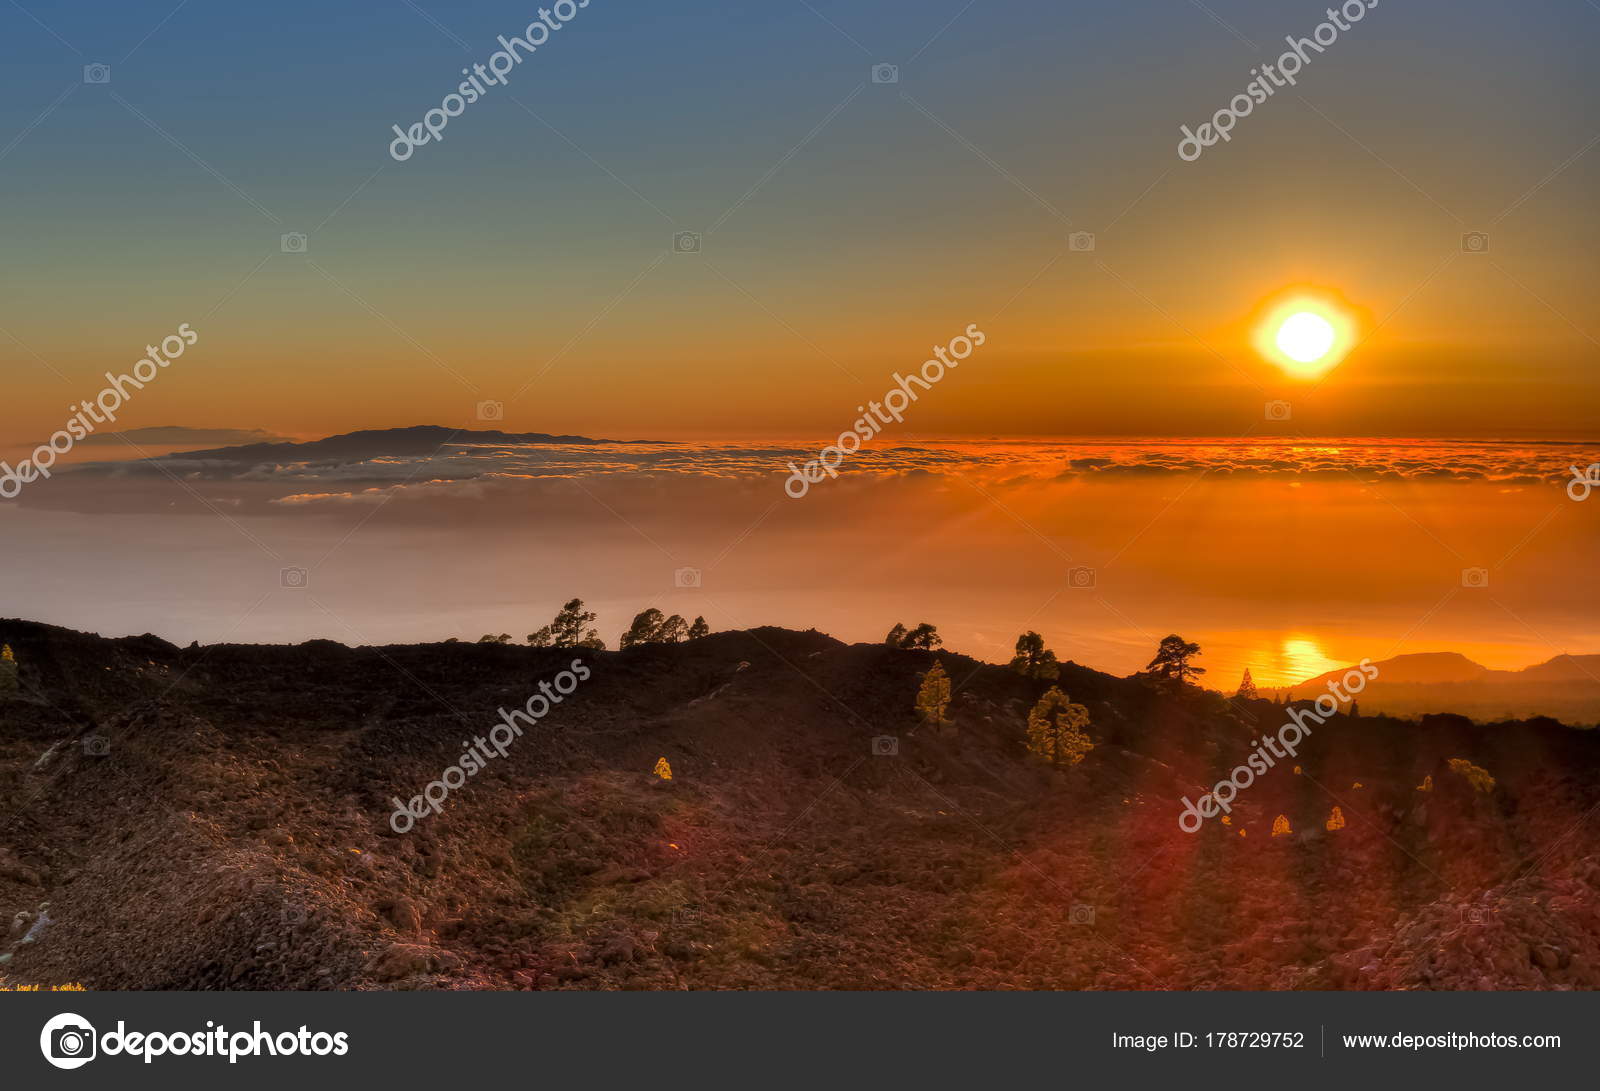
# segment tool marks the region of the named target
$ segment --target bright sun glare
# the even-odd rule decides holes
[[[1267,308],[1256,329],[1255,343],[1258,350],[1292,377],[1312,379],[1319,377],[1334,368],[1354,346],[1356,338],[1356,323],[1345,307],[1315,295],[1298,293],[1281,298]]]
[[[1297,362],[1307,364],[1319,362],[1332,349],[1336,334],[1333,327],[1325,318],[1308,311],[1303,311],[1293,315],[1281,324],[1276,337],[1277,346],[1287,355]]]

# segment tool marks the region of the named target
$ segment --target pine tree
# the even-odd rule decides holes
[[[938,634],[935,625],[925,622],[920,624],[914,629],[908,631],[903,624],[897,623],[886,636],[884,642],[887,647],[909,650],[932,650],[942,645],[942,639]]]
[[[1180,688],[1206,672],[1206,668],[1194,666],[1189,661],[1202,653],[1198,643],[1188,642],[1174,633],[1160,641],[1157,654],[1145,668],[1175,688]]]
[[[674,614],[667,618],[662,624],[655,636],[656,641],[662,643],[679,643],[686,639],[689,631],[689,623],[679,615]]]
[[[1273,837],[1292,835],[1292,831],[1287,816],[1279,814],[1274,821],[1271,833]]]
[[[708,636],[710,632],[709,626],[703,616],[697,616],[689,630],[688,639],[693,640]]]
[[[653,607],[636,615],[629,628],[619,639],[619,648],[624,650],[651,641],[665,619],[661,611]]]
[[[936,728],[946,723],[945,714],[951,699],[950,680],[936,659],[931,668],[923,675],[915,704],[915,708],[920,722],[923,726]]]
[[[1045,681],[1055,681],[1059,675],[1059,664],[1055,653],[1045,648],[1043,638],[1036,632],[1030,631],[1018,637],[1015,646],[1015,655],[1009,664],[1010,668],[1025,677]]]
[[[644,644],[659,643],[677,643],[693,635],[688,624],[680,615],[664,616],[658,609],[650,608],[636,615],[628,630],[620,637],[619,648],[624,649]],[[704,626],[704,618],[699,618],[697,622]]]
[[[1249,669],[1245,668],[1236,697],[1243,700],[1253,700],[1258,699],[1258,692],[1253,680]]]
[[[1029,714],[1027,726],[1028,750],[1053,766],[1064,767],[1078,764],[1094,747],[1084,729],[1089,726],[1089,716],[1084,706],[1072,703],[1066,694],[1057,687],[1050,687]]]
[[[528,643],[536,647],[548,647],[564,649],[577,648],[603,650],[605,645],[597,630],[590,626],[598,615],[585,611],[582,599],[574,598],[566,603],[551,624],[540,629],[528,636]]]

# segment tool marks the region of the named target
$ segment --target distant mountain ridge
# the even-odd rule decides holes
[[[1450,711],[1482,720],[1547,715],[1570,722],[1600,723],[1600,655],[1560,655],[1517,671],[1493,670],[1455,652],[1405,654],[1373,663],[1378,675],[1357,698],[1363,711],[1405,716]],[[1325,691],[1329,683],[1341,680],[1352,667],[1332,670],[1286,687],[1260,689],[1266,697],[1310,699]]]
[[[555,435],[543,433],[509,433],[498,430],[454,429],[431,424],[399,428],[357,431],[305,442],[258,443],[188,452],[174,457],[245,462],[292,461],[350,458],[362,459],[392,455],[432,455],[446,445],[517,444],[602,445],[629,442],[572,435]]]
[[[91,433],[78,443],[82,446],[125,444],[164,447],[204,444],[287,443],[286,437],[261,429],[197,428],[173,425],[127,429],[123,431]]]

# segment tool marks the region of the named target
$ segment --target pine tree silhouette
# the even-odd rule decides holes
[[[1235,696],[1240,699],[1249,700],[1258,699],[1258,692],[1251,675],[1250,671],[1247,666],[1244,671],[1238,690]]]

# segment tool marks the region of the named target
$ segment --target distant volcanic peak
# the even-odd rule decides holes
[[[1447,685],[1459,683],[1516,684],[1573,682],[1600,683],[1600,655],[1558,655],[1547,661],[1518,670],[1492,670],[1456,652],[1431,652],[1400,655],[1371,664],[1379,672],[1372,685]],[[1354,667],[1338,669],[1276,689],[1276,693],[1294,692],[1298,696],[1313,695],[1331,681],[1338,680]]]
[[[1405,654],[1372,663],[1378,673],[1372,682],[1391,684],[1439,684],[1476,681],[1495,673],[1456,651]],[[1360,669],[1353,664],[1278,688],[1276,692],[1295,692],[1297,696],[1314,695],[1330,682],[1343,679],[1348,671]]]
[[[286,437],[263,429],[202,428],[173,425],[134,428],[120,431],[90,433],[78,445],[101,445],[118,444],[160,446],[175,446],[205,443],[266,443],[287,442]]]
[[[552,445],[598,445],[618,442],[573,435],[554,435],[542,433],[509,433],[498,430],[469,430],[430,425],[358,431],[307,442],[260,443],[189,452],[181,458],[247,462],[288,461],[300,462],[327,459],[363,459],[387,456],[431,455],[448,446],[547,444]]]
[[[1433,684],[1476,680],[1489,673],[1489,669],[1459,653],[1451,652],[1434,652],[1401,655],[1373,664],[1379,671],[1378,680],[1393,683],[1416,683]]]
[[[1532,666],[1514,674],[1522,681],[1600,681],[1600,655],[1581,655],[1561,654],[1543,663]]]

